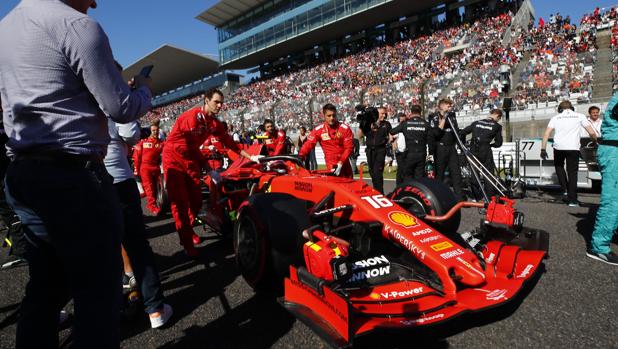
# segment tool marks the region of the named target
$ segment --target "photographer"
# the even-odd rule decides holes
[[[421,117],[422,109],[418,104],[411,106],[410,114],[405,121],[401,123],[390,131],[391,136],[402,132],[405,139],[405,155],[400,164],[398,161],[399,167],[403,169],[402,180],[410,178],[421,178],[424,176],[427,144],[430,139],[431,133],[431,129],[428,123]]]
[[[458,131],[457,121],[454,112],[451,111],[453,103],[448,99],[441,99],[438,104],[438,110],[429,116],[429,122],[432,129],[433,140],[435,144],[434,150],[430,149],[430,153],[435,153],[436,177],[437,180],[444,181],[446,169],[448,169],[454,193],[458,202],[463,200],[461,172],[456,145],[456,137],[454,133]]]
[[[492,148],[497,148],[501,147],[503,142],[502,133],[502,126],[498,123],[502,117],[502,110],[498,109],[492,109],[489,118],[475,121],[461,131],[462,141],[465,141],[466,135],[472,133],[471,148],[472,153],[490,173],[495,174],[496,167],[494,161]],[[486,183],[485,188],[485,192],[490,197],[496,194],[493,186]],[[478,186],[474,186],[476,193],[476,199],[480,198]]]
[[[368,116],[363,116],[363,120],[359,129],[359,138],[366,137],[366,152],[370,175],[372,179],[373,187],[383,194],[383,175],[386,153],[386,147],[391,143],[393,138],[389,133],[392,128],[391,124],[386,120],[387,116],[386,108],[380,106],[377,110],[377,119],[373,119],[374,108],[368,108],[363,112]],[[368,114],[372,115],[370,119]],[[360,114],[357,118],[361,117]]]

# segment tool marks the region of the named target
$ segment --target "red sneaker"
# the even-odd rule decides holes
[[[201,237],[194,233],[192,237],[192,241],[194,245],[199,245],[201,242]]]

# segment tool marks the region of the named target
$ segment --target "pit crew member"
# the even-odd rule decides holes
[[[497,148],[501,147],[503,143],[502,132],[502,127],[498,122],[501,120],[503,112],[499,109],[492,109],[487,119],[477,120],[461,131],[463,141],[468,134],[472,133],[471,145],[470,149],[472,153],[491,174],[496,174],[496,169],[494,161],[492,148]],[[486,194],[490,197],[495,195],[495,189],[486,182],[485,189]],[[476,194],[478,200],[480,195]]]
[[[134,175],[141,178],[144,191],[146,195],[148,209],[152,214],[156,216],[160,214],[160,209],[157,205],[156,201],[157,191],[157,186],[160,175],[161,154],[165,143],[160,139],[159,126],[154,122],[150,127],[151,132],[149,137],[140,141],[134,148],[133,156],[134,164]]]
[[[200,242],[199,236],[194,233],[192,223],[196,219],[202,203],[201,190],[201,168],[207,166],[206,160],[199,149],[206,139],[214,135],[229,149],[238,152],[244,157],[257,162],[261,156],[251,156],[239,147],[228,133],[223,123],[216,117],[223,104],[223,93],[217,89],[213,89],[206,92],[203,107],[190,109],[179,116],[167,138],[163,153],[163,165],[165,177],[172,213],[181,243],[189,257],[196,258],[198,254],[193,245]]]
[[[332,104],[328,103],[322,107],[322,112],[324,119],[324,123],[316,127],[309,135],[306,141],[299,152],[299,157],[304,160],[314,148],[319,141],[324,153],[327,169],[332,170],[334,175],[349,178],[353,177],[352,169],[350,165],[349,158],[353,151],[354,146],[353,141],[353,134],[349,126],[338,121],[336,107]]]
[[[218,170],[222,168],[224,163],[221,154],[224,152],[225,148],[222,143],[216,135],[214,135],[208,138],[207,138],[200,148],[202,153],[207,159],[208,167],[212,170]]]
[[[422,109],[419,105],[411,105],[410,114],[406,117],[406,121],[402,122],[396,127],[390,130],[390,135],[395,135],[401,132],[405,139],[405,143],[406,151],[401,163],[397,163],[403,167],[403,179],[412,178],[423,178],[425,170],[425,163],[427,151],[427,143],[430,139],[432,132],[428,122],[421,117]]]
[[[393,137],[388,133],[392,128],[391,124],[387,120],[387,109],[381,106],[378,110],[378,118],[377,122],[373,123],[370,130],[362,130],[360,127],[358,132],[359,138],[365,136],[366,140],[366,153],[369,170],[372,181],[373,187],[380,192],[383,193],[383,176],[386,154],[386,147],[392,143]]]
[[[448,168],[452,184],[453,190],[458,201],[464,200],[463,199],[461,171],[456,146],[456,140],[454,132],[457,132],[458,128],[457,121],[455,115],[452,111],[452,101],[448,99],[441,99],[438,104],[438,110],[429,116],[429,123],[433,130],[432,149],[429,151],[435,155],[436,179],[440,181],[444,181],[445,173]],[[447,122],[448,117],[451,123]]]
[[[264,130],[264,143],[268,153],[268,156],[282,155],[285,154],[286,148],[286,135],[284,131],[276,129],[273,121],[269,119],[265,119],[263,123]]]
[[[570,101],[566,100],[560,103],[558,107],[558,114],[551,118],[543,136],[541,151],[541,159],[547,159],[546,145],[551,134],[555,129],[553,148],[554,148],[554,163],[555,169],[562,191],[567,194],[567,204],[571,207],[578,207],[579,203],[577,199],[577,175],[579,159],[580,139],[581,128],[584,127],[592,139],[596,140],[596,133],[588,123],[586,117],[582,114],[576,112]],[[566,173],[564,167],[566,160]]]

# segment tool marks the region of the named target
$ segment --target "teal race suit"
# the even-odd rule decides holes
[[[597,215],[594,230],[592,235],[591,246],[592,252],[606,254],[610,252],[610,244],[614,233],[618,227],[618,144],[614,143],[618,141],[618,92],[609,101],[604,117],[601,129],[603,140],[598,148],[597,155],[597,160],[601,169],[602,179],[602,187],[600,205]],[[603,141],[614,141],[613,145],[603,145]],[[614,107],[617,107],[616,113],[613,112]]]

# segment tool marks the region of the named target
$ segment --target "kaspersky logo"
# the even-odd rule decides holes
[[[390,221],[394,223],[395,224],[402,226],[406,228],[409,228],[418,226],[419,224],[416,218],[407,213],[399,211],[392,211],[394,212],[390,212],[388,216]]]

